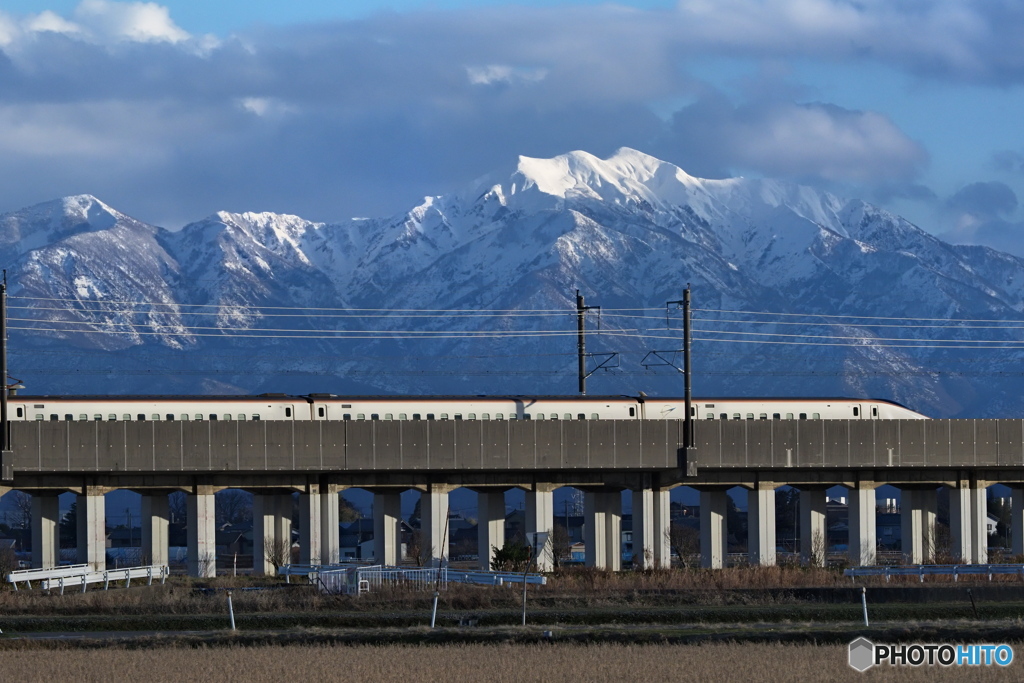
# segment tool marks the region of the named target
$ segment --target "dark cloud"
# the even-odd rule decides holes
[[[999,171],[1017,173],[1024,173],[1024,154],[1010,150],[1003,150],[997,152],[993,155],[992,162],[993,167]]]
[[[979,217],[991,217],[1004,216],[1013,212],[1018,207],[1018,200],[1016,195],[1010,187],[1003,183],[995,181],[973,183],[964,187],[947,200],[947,207],[955,212],[964,213]]]
[[[751,170],[775,176],[816,181],[863,184],[905,182],[916,176],[928,159],[925,149],[910,139],[886,117],[878,113],[850,110],[827,104],[796,104],[791,102],[765,101],[736,105],[720,94],[711,93],[675,114],[668,132],[657,146],[699,174],[715,177]]]

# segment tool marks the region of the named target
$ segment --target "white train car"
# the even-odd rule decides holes
[[[583,420],[684,419],[684,401],[680,398],[662,398],[615,396],[361,396],[263,394],[252,396],[16,396],[9,400],[9,419],[20,421],[108,421],[353,420]],[[868,399],[833,398],[694,398],[691,407],[693,419],[710,420],[927,419],[923,415],[893,402]]]

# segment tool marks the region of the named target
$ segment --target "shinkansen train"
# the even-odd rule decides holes
[[[338,420],[583,420],[684,419],[684,399],[620,396],[362,396],[263,394],[250,396],[11,396],[9,402],[9,419],[24,421],[69,421]],[[923,415],[894,402],[872,399],[836,398],[693,398],[691,404],[691,417],[701,420],[787,420],[928,419]]]

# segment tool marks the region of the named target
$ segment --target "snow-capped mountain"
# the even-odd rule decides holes
[[[402,215],[325,224],[270,213],[219,213],[174,232],[136,221],[89,196],[70,197],[0,217],[0,258],[11,279],[11,370],[33,393],[248,392],[573,393],[575,389],[575,290],[602,309],[588,314],[588,351],[618,353],[618,368],[590,377],[589,393],[681,394],[681,377],[670,367],[643,368],[646,352],[679,349],[679,314],[665,305],[693,283],[695,391],[698,395],[865,395],[894,399],[935,416],[1019,415],[1024,410],[1016,349],[976,349],[978,340],[1014,340],[1019,332],[1001,323],[949,324],[943,321],[1018,321],[1024,319],[1024,260],[988,249],[949,245],[895,215],[859,200],[845,200],[806,187],[765,179],[705,180],[635,150],[621,149],[608,160],[577,151],[549,159],[520,158],[514,168],[483,177],[461,192],[429,198]]]

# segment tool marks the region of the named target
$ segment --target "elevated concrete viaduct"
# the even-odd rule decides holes
[[[905,555],[913,562],[927,561],[933,553],[937,488],[946,485],[951,491],[953,553],[962,562],[986,562],[986,486],[1002,482],[1013,488],[1014,552],[1024,551],[1024,420],[712,420],[695,422],[695,446],[687,457],[680,420],[455,421],[137,421],[12,422],[12,450],[3,460],[4,490],[19,489],[33,494],[33,565],[52,566],[57,560],[58,494],[69,491],[78,494],[80,560],[98,567],[104,562],[103,493],[118,488],[142,493],[143,552],[153,563],[167,558],[168,492],[185,491],[188,501],[189,572],[205,577],[214,573],[214,493],[227,487],[253,491],[257,569],[269,574],[275,569],[262,545],[291,538],[291,494],[300,493],[300,545],[303,562],[338,560],[338,492],[349,487],[363,487],[374,494],[374,525],[378,560],[393,564],[399,557],[400,492],[409,488],[422,491],[422,546],[434,563],[447,556],[448,494],[458,486],[479,492],[479,540],[482,548],[503,544],[504,490],[519,487],[526,492],[526,531],[547,531],[553,527],[552,491],[559,486],[575,486],[585,492],[586,564],[612,570],[621,568],[621,490],[633,491],[635,556],[642,567],[669,566],[669,490],[683,484],[700,490],[702,563],[708,567],[721,567],[726,553],[728,488],[747,488],[750,561],[767,566],[775,563],[775,489],[786,484],[800,489],[801,554],[808,563],[824,561],[826,488],[837,484],[849,488],[851,562],[870,565],[876,560],[875,489],[885,483],[902,488],[902,536]],[[550,555],[539,558],[542,569],[550,567]]]

